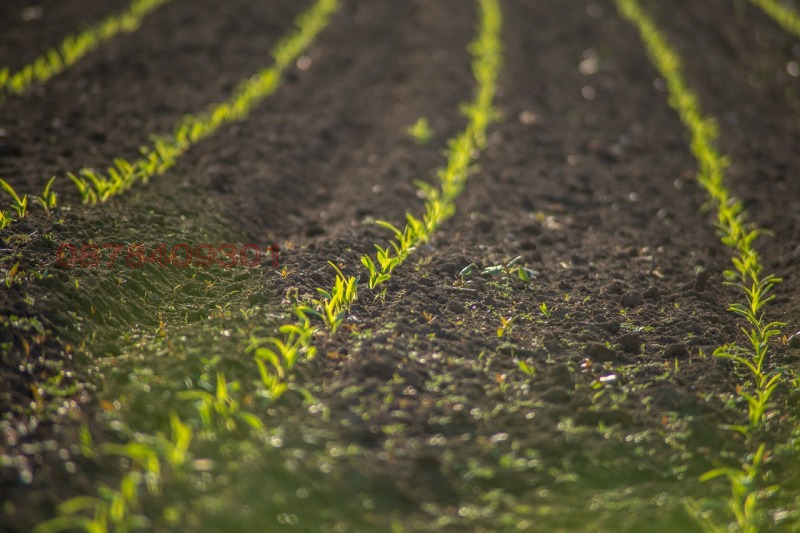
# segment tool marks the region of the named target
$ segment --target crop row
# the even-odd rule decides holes
[[[300,16],[297,23],[299,30],[285,37],[276,44],[272,51],[273,64],[239,83],[227,101],[212,105],[203,113],[183,117],[176,125],[171,135],[155,135],[151,137],[152,145],[140,147],[141,158],[133,160],[119,158],[103,173],[90,168],[84,168],[68,174],[69,179],[76,185],[84,203],[91,204],[104,201],[125,191],[138,182],[146,182],[153,177],[162,174],[175,165],[180,157],[194,145],[210,137],[225,125],[245,119],[254,107],[277,90],[281,83],[282,75],[308,47],[320,31],[325,28],[331,15],[338,9],[338,0],[326,0],[319,3],[319,7]],[[28,195],[19,195],[6,181],[0,180],[0,184],[11,198],[10,208],[0,211],[0,230],[26,216],[28,209]],[[48,213],[57,206],[57,197],[53,187],[53,176],[40,196],[32,196],[37,202]]]
[[[426,196],[426,212],[421,222],[409,215],[409,223],[404,230],[394,230],[401,234],[414,235],[411,239],[395,243],[396,256],[392,258],[392,270],[404,262],[415,246],[422,242],[454,212],[454,201],[467,179],[475,153],[486,145],[486,129],[495,115],[493,101],[502,60],[500,37],[502,14],[497,0],[478,0],[480,17],[478,38],[469,46],[474,56],[473,69],[477,83],[474,100],[462,108],[469,122],[464,131],[448,143],[447,165],[438,172],[439,188],[423,186]],[[40,525],[37,531],[54,531],[76,528],[92,531],[104,531],[111,525],[123,531],[144,523],[135,512],[139,504],[139,489],[144,484],[152,494],[160,491],[160,480],[167,469],[177,475],[185,470],[191,456],[189,450],[194,434],[191,423],[182,420],[172,411],[170,435],[139,436],[138,440],[124,445],[104,445],[100,451],[107,455],[119,455],[130,460],[132,468],[123,478],[118,490],[103,488],[98,496],[82,496],[65,502],[59,509],[59,516]],[[278,328],[281,337],[252,338],[248,351],[253,353],[261,381],[262,396],[274,402],[290,389],[310,399],[310,393],[291,381],[291,374],[297,362],[315,357],[314,337],[322,333],[320,322],[333,334],[357,296],[358,277],[347,277],[331,262],[336,274],[334,285],[328,290],[318,289],[319,298],[295,303],[291,312],[297,319]],[[179,393],[180,398],[194,403],[201,427],[205,431],[224,430],[231,431],[243,424],[256,432],[264,426],[256,414],[241,409],[238,382],[228,382],[222,373],[218,373],[215,393],[199,389]],[[327,0],[320,0],[310,13],[330,15],[339,4]],[[301,19],[301,32],[305,23],[319,19],[306,13]],[[84,432],[86,448],[91,449],[90,437]]]
[[[714,355],[732,361],[747,372],[751,380],[737,387],[737,391],[748,407],[748,423],[730,428],[748,438],[751,453],[743,459],[740,468],[722,467],[708,472],[700,479],[705,480],[726,477],[731,486],[731,496],[728,505],[737,530],[748,532],[761,530],[765,523],[764,501],[773,490],[763,480],[763,464],[768,453],[767,444],[757,440],[758,431],[764,428],[775,391],[782,383],[785,374],[779,369],[768,369],[769,340],[780,335],[783,323],[766,321],[762,308],[775,297],[771,291],[781,280],[770,274],[763,274],[763,264],[753,244],[765,231],[748,221],[748,215],[741,201],[733,196],[725,184],[725,172],[730,162],[718,149],[718,130],[716,121],[702,112],[699,99],[687,84],[682,73],[682,60],[653,21],[641,8],[637,0],[616,0],[620,13],[636,26],[654,65],[666,81],[670,104],[677,112],[689,134],[691,150],[699,165],[697,181],[709,196],[708,203],[715,213],[715,224],[722,242],[734,252],[731,262],[733,267],[725,272],[726,283],[739,289],[744,300],[730,305],[728,310],[744,319],[746,326],[742,330],[748,342],[744,347],[734,342],[716,348]],[[728,531],[727,527],[719,526],[701,503],[690,503],[690,510],[708,531]],[[763,8],[772,2],[758,1]]]
[[[12,73],[8,67],[0,69],[0,100],[4,93],[20,95],[26,92],[35,84],[42,84],[74,65],[87,55],[120,33],[137,31],[144,18],[156,9],[173,0],[134,0],[124,12],[113,15],[81,32],[67,36],[59,45],[48,50],[34,60],[17,71]]]

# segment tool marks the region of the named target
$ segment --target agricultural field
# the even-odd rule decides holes
[[[2,0],[0,11],[0,532],[111,531],[649,531],[653,532],[800,531],[800,3],[796,0],[269,0]]]

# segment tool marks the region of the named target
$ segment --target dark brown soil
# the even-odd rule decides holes
[[[699,529],[683,508],[684,499],[727,496],[726,484],[700,483],[697,477],[720,462],[734,464],[746,449],[742,440],[720,426],[743,422],[747,410],[732,399],[743,378],[730,364],[711,356],[716,346],[742,340],[740,324],[725,308],[742,296],[722,281],[731,257],[712,227],[685,134],[633,27],[617,17],[612,1],[546,2],[504,1],[506,63],[496,104],[502,115],[452,218],[431,243],[420,248],[380,293],[363,285],[342,331],[318,339],[319,357],[300,366],[295,380],[317,398],[310,406],[291,394],[265,408],[251,404],[268,429],[198,444],[193,456],[214,458],[214,470],[188,480],[166,479],[163,496],[144,503],[150,528],[219,531],[318,530],[504,530],[687,531]],[[0,292],[0,403],[1,530],[22,531],[54,515],[57,502],[119,482],[120,464],[83,457],[78,442],[81,424],[89,427],[96,443],[168,431],[168,411],[187,409],[173,394],[222,370],[248,391],[256,370],[243,350],[251,333],[273,333],[291,292],[310,295],[334,281],[328,260],[366,280],[358,258],[390,237],[373,219],[402,223],[406,212],[421,213],[413,179],[434,180],[445,141],[465,126],[457,105],[471,96],[472,79],[466,47],[475,30],[474,4],[457,0],[390,2],[348,2],[308,52],[308,61],[287,75],[281,88],[242,123],[228,127],[192,150],[168,173],[104,205],[83,209],[68,179],[56,181],[63,209],[48,219],[38,213],[3,232],[3,273],[17,263],[25,274]],[[150,133],[167,132],[180,117],[223,99],[237,82],[269,63],[269,50],[308,2],[194,1],[190,7],[178,0],[152,13],[138,32],[116,38],[73,68],[27,96],[10,98],[0,106],[0,174],[18,190],[35,193],[54,175],[135,155]],[[766,270],[783,278],[768,318],[785,322],[787,337],[800,328],[800,240],[799,82],[786,65],[800,60],[799,44],[754,8],[721,0],[647,5],[685,58],[688,81],[720,124],[721,148],[732,160],[728,183],[759,225],[775,233],[758,241]],[[270,266],[251,270],[55,269],[56,246],[92,240],[102,243],[280,243],[283,274]],[[83,0],[66,15],[58,2],[42,2],[42,19],[14,25],[26,1],[0,6],[0,64],[18,66],[67,32],[122,8],[122,4]],[[511,274],[459,276],[463,267],[505,264],[517,256],[538,275],[527,285]],[[768,505],[791,509],[800,485],[796,467],[783,455],[772,465],[786,490]],[[404,130],[424,115],[436,133],[430,144],[417,145]],[[785,442],[797,417],[788,411],[763,437],[774,443]],[[797,351],[776,340],[771,363],[797,370]],[[783,412],[799,400],[786,381],[775,403]],[[182,511],[181,528],[164,518],[165,508]],[[515,322],[500,335],[501,318]]]

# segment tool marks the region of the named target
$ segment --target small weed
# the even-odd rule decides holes
[[[427,144],[433,137],[434,133],[432,130],[426,117],[421,117],[414,124],[407,129],[407,134],[419,144],[422,145]]]
[[[501,326],[497,330],[497,338],[503,338],[505,334],[510,334],[513,327],[518,317],[512,317],[508,319],[501,316],[500,318],[501,322]]]
[[[504,274],[512,279],[517,277],[525,284],[530,283],[533,277],[537,276],[537,272],[522,265],[522,256],[517,256],[508,263],[504,265],[493,265],[480,270],[481,275],[485,277],[492,277]],[[472,263],[460,271],[459,275],[462,283],[479,268],[476,263]]]

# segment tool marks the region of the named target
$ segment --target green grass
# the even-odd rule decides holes
[[[0,69],[0,95],[4,93],[20,95],[26,93],[34,84],[42,84],[79,62],[82,58],[119,34],[134,32],[139,28],[144,18],[156,9],[173,0],[134,0],[124,12],[113,15],[81,32],[67,36],[59,45],[48,50],[18,71],[13,73],[7,68]]]
[[[794,10],[789,7],[783,5],[775,0],[751,0],[752,3],[760,8],[778,24],[787,31],[800,38],[800,15]]]
[[[744,347],[734,343],[722,346],[714,352],[715,356],[731,360],[749,375],[749,381],[737,387],[738,393],[748,406],[748,423],[731,428],[746,436],[753,452],[744,459],[740,468],[720,468],[708,472],[702,479],[727,478],[733,490],[728,504],[734,527],[742,531],[756,531],[763,527],[766,519],[762,504],[774,488],[765,486],[761,470],[766,446],[756,443],[755,435],[766,423],[772,397],[782,378],[781,370],[767,370],[769,340],[779,335],[782,323],[765,321],[763,307],[775,297],[770,293],[781,280],[772,275],[762,275],[763,265],[752,243],[766,232],[750,223],[742,202],[732,195],[724,181],[728,160],[717,148],[718,131],[715,119],[703,115],[698,97],[689,87],[683,76],[681,59],[655,24],[641,8],[637,0],[616,0],[620,13],[637,27],[651,60],[667,84],[670,105],[676,110],[689,134],[691,150],[699,165],[698,182],[708,195],[708,205],[716,214],[715,224],[723,244],[733,250],[732,268],[725,272],[727,283],[739,288],[744,297],[742,302],[731,304],[728,310],[743,318],[747,324],[742,329],[748,341]],[[691,508],[705,529],[712,531],[728,530],[711,520],[697,504],[691,504]]]

